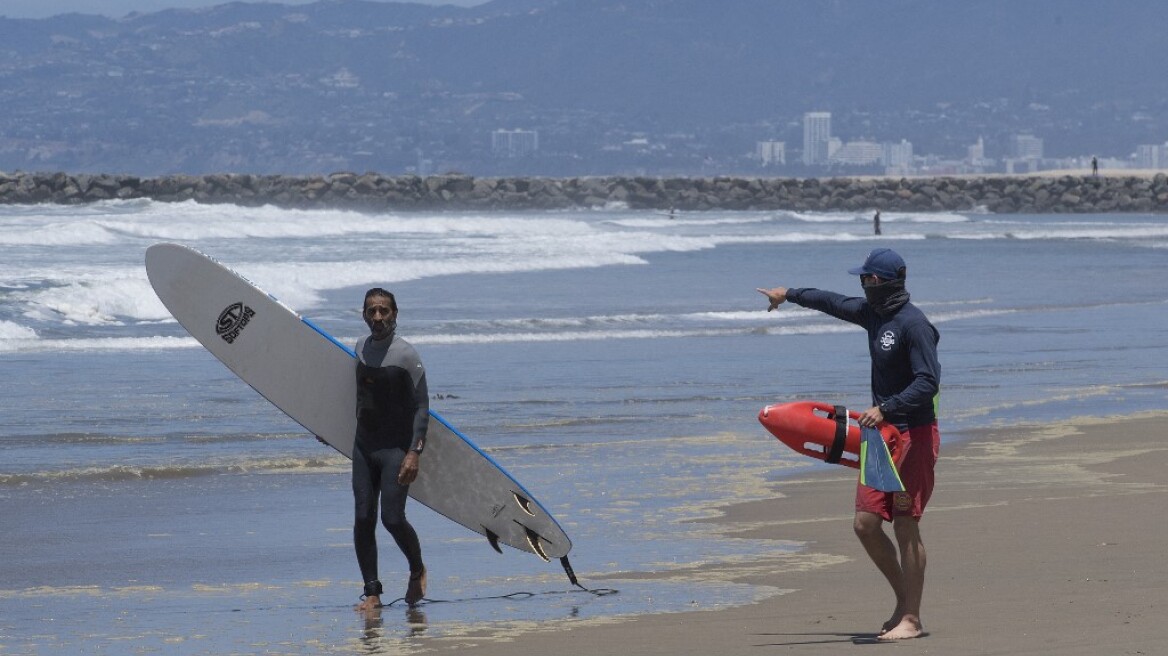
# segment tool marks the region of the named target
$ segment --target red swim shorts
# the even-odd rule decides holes
[[[886,522],[897,516],[910,516],[919,520],[923,513],[934,487],[934,468],[939,455],[940,438],[937,422],[916,426],[909,429],[909,448],[899,468],[900,477],[906,488],[905,492],[886,493],[860,484],[857,485],[855,510],[880,515]]]

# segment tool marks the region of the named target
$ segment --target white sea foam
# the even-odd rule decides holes
[[[347,471],[349,461],[339,454],[330,452],[320,456],[298,457],[273,457],[267,456],[253,457],[221,458],[193,463],[182,462],[152,465],[121,464],[63,468],[22,473],[0,473],[0,487],[40,482],[107,481],[158,480],[180,479],[221,474],[245,474],[252,475],[276,473],[285,474],[332,474]]]
[[[34,340],[38,337],[35,329],[12,322],[0,320],[0,349],[2,349],[4,343],[10,340]]]
[[[933,324],[968,319],[977,319],[1017,313],[1022,310],[1012,308],[998,308],[994,309],[983,309],[960,311],[938,312],[929,315],[929,319]]]
[[[611,225],[630,228],[667,229],[683,229],[691,227],[714,226],[735,226],[770,223],[775,222],[775,215],[770,214],[737,216],[713,215],[702,213],[692,213],[688,214],[679,214],[674,217],[663,216],[649,217],[637,217],[614,219],[605,222]]]
[[[1009,237],[1025,240],[1067,239],[1076,240],[1121,240],[1144,239],[1168,239],[1168,225],[1134,225],[1132,226],[1112,226],[1096,228],[1073,226],[1065,226],[1055,230],[1050,229],[1038,230],[1016,230],[1009,233]]]
[[[959,213],[920,213],[889,211],[881,211],[881,223],[913,223],[946,224],[964,223],[972,221],[969,217]],[[817,224],[844,223],[863,223],[865,227],[872,222],[874,211],[861,213],[847,212],[830,212],[824,213],[802,212],[783,212],[782,215],[796,221]]]
[[[154,336],[150,337],[55,339],[28,337],[9,338],[0,337],[0,353],[42,352],[46,351],[61,352],[139,351],[144,350],[163,350],[200,347],[199,343],[191,337],[181,337]]]
[[[9,224],[0,229],[0,245],[9,246],[66,246],[112,244],[120,238],[112,233],[98,222],[83,220],[82,221],[56,222],[32,226],[25,226]]]
[[[532,317],[442,322],[441,327],[480,332],[489,329],[511,330],[544,329],[550,330],[589,327],[620,327],[642,325],[675,325],[689,323],[716,324],[761,323],[795,320],[813,312],[800,309],[771,315],[761,310],[751,311],[708,312],[675,314],[659,313],[604,315],[594,315],[582,317]]]
[[[365,213],[337,210],[298,210],[140,201],[111,201],[78,207],[12,206],[0,208],[0,245],[6,246],[0,274],[5,324],[0,324],[0,339],[25,347],[59,333],[76,338],[56,340],[59,348],[137,348],[137,337],[159,332],[150,326],[173,321],[148,284],[141,255],[151,243],[164,239],[186,243],[212,255],[294,309],[312,318],[330,291],[438,277],[644,265],[653,253],[703,251],[731,244],[872,243],[869,212],[687,212],[674,217],[625,209],[536,213]],[[669,336],[673,330],[781,329],[800,325],[802,315],[795,310],[770,314],[746,310],[679,314],[621,314],[612,316],[497,318],[485,325],[458,319],[436,326],[442,340],[572,339],[629,330],[628,336]],[[938,213],[883,212],[898,242],[929,239],[1124,240],[1154,248],[1168,240],[1168,226],[1144,218],[1010,217]],[[122,326],[134,332],[123,341],[96,341]]]
[[[940,224],[969,223],[972,219],[964,214],[944,213],[894,213],[881,213],[881,221]]]
[[[797,221],[808,223],[851,223],[859,220],[858,214],[850,213],[833,213],[791,212],[784,212],[783,215],[787,218]]]

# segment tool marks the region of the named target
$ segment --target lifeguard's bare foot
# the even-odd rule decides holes
[[[923,628],[920,622],[910,617],[905,617],[895,626],[879,635],[878,639],[884,641],[901,640],[918,638],[923,635]]]

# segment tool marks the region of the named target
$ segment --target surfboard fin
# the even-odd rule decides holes
[[[485,534],[488,540],[491,547],[497,552],[501,554],[503,553],[499,545],[499,536],[490,530],[484,527]]]
[[[512,492],[514,498],[516,502],[523,511],[530,516],[534,517],[535,513],[531,509],[531,501],[517,493]]]
[[[540,542],[541,538],[537,533],[524,525],[525,534],[529,545],[532,549],[534,553],[546,562],[550,562],[550,558],[546,554]]]

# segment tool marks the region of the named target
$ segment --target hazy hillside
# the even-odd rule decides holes
[[[1010,131],[1029,130],[1046,137],[1049,148],[1104,152],[1168,140],[1168,78],[1160,71],[1168,53],[1168,21],[1159,2],[1144,0],[1105,3],[1080,0],[640,0],[497,0],[474,9],[334,0],[299,6],[233,3],[206,10],[174,10],[116,20],[75,14],[42,20],[0,20],[0,169],[68,168],[162,172],[224,169],[275,172],[358,167],[391,168],[412,163],[420,151],[454,167],[489,166],[490,131],[500,128],[539,129],[542,149],[584,163],[620,135],[687,133],[687,147],[708,159],[748,147],[751,129],[761,138],[798,138],[792,124],[806,110],[831,110],[840,130],[879,139],[910,137],[922,148],[951,149],[981,134],[993,143]],[[729,125],[752,126],[726,134]]]

